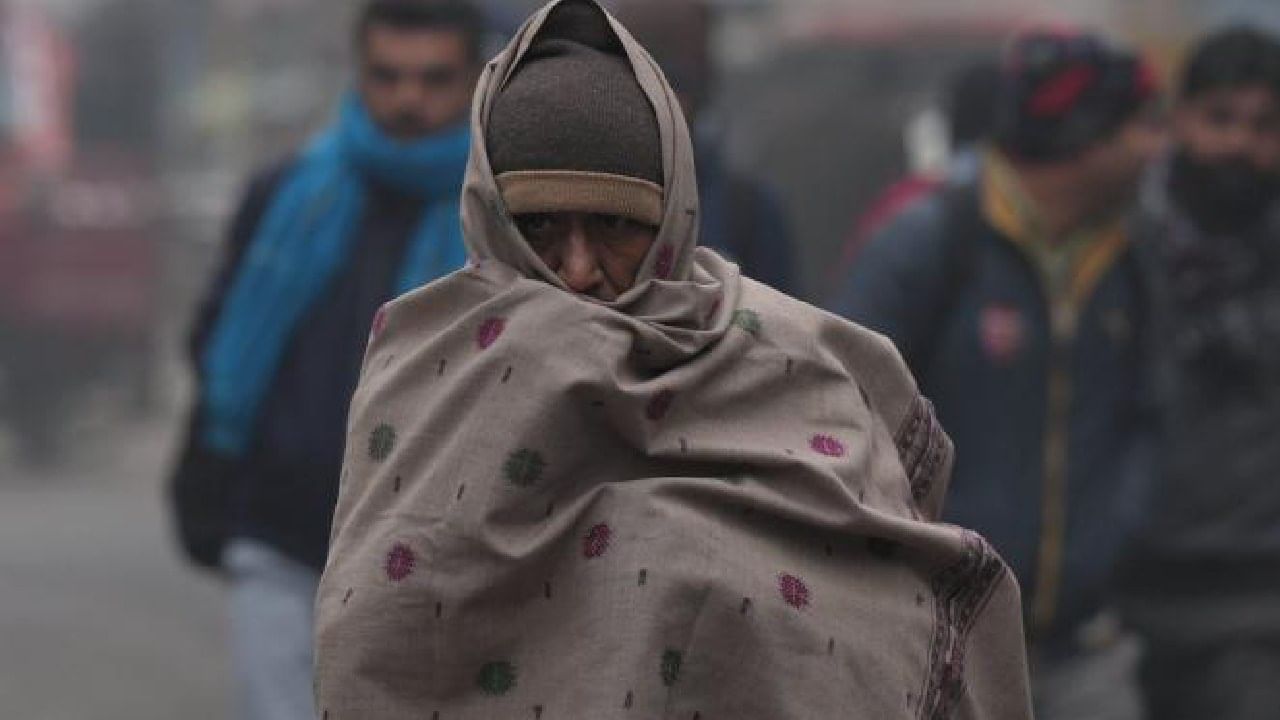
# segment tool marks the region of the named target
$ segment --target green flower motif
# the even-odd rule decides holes
[[[679,679],[682,666],[683,658],[680,652],[673,650],[667,650],[663,656],[661,666],[661,676],[665,686],[670,687],[674,685]]]
[[[527,488],[532,486],[541,480],[546,464],[541,455],[535,451],[524,449],[512,453],[508,458],[503,467],[503,472],[506,479],[514,485]]]
[[[481,690],[487,695],[496,697],[508,694],[517,684],[517,672],[515,666],[509,662],[490,662],[483,666],[478,677],[478,684]]]
[[[385,423],[377,426],[370,435],[369,444],[369,454],[371,459],[380,462],[386,460],[391,454],[396,444],[397,434],[393,427]]]
[[[758,337],[762,329],[762,322],[760,316],[756,311],[747,309],[740,309],[735,312],[733,318],[733,324],[750,334]]]

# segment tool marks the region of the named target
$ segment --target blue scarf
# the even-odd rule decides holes
[[[382,134],[359,99],[353,93],[344,100],[337,123],[310,145],[275,193],[227,293],[202,360],[203,443],[207,448],[238,457],[248,451],[259,410],[297,324],[343,266],[355,244],[352,238],[363,217],[368,179],[422,199],[426,206],[418,232],[407,248],[396,287],[401,294],[462,267],[466,260],[460,226],[459,199],[469,148],[469,130],[466,123],[427,139],[410,143],[398,142]]]

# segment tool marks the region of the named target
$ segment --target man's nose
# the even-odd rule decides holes
[[[422,86],[416,79],[409,77],[405,77],[398,82],[395,89],[395,98],[398,105],[403,109],[413,109],[422,102],[426,92]]]
[[[593,247],[587,238],[583,224],[580,220],[575,220],[572,224],[567,238],[561,264],[560,277],[573,292],[588,294],[600,284],[603,274]]]

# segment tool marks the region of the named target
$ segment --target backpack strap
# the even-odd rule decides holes
[[[954,314],[961,294],[974,277],[977,267],[978,238],[986,231],[986,223],[981,212],[979,183],[966,182],[962,183],[947,183],[939,192],[939,201],[942,205],[937,232],[940,238],[942,257],[941,283],[933,297],[929,331],[922,351],[917,361],[917,373],[922,375],[934,366],[939,347],[939,342]]]

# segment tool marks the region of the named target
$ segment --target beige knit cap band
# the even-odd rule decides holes
[[[579,212],[620,216],[648,226],[657,227],[663,223],[663,188],[657,184],[641,179],[606,173],[578,171],[535,170],[506,172],[497,176],[496,181],[508,211],[513,215],[538,213]]]

